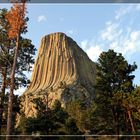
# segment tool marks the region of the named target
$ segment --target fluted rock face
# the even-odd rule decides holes
[[[48,96],[50,107],[56,99],[60,100],[62,103],[64,107],[66,103],[67,103],[78,98],[87,100],[87,102],[91,102],[90,101],[94,96],[94,90],[93,86],[95,82],[95,64],[90,60],[85,52],[77,45],[75,41],[74,41],[63,33],[54,33],[44,37],[41,41],[41,45],[39,49],[38,56],[35,63],[34,68],[32,75],[31,83],[29,87],[25,92],[22,97],[23,101],[23,109],[26,115],[29,116],[35,116],[36,112],[36,111],[32,102],[31,102],[33,98],[40,97],[41,97],[43,101],[44,99],[45,98],[47,94]]]

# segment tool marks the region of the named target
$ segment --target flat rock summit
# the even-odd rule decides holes
[[[26,116],[32,116],[32,117],[36,115],[36,110],[32,100],[39,97],[45,102],[45,101],[47,97],[48,105],[51,107],[56,99],[60,101],[65,108],[66,104],[74,100],[78,100],[78,99],[86,101],[88,105],[93,98],[94,98],[95,94],[94,87],[96,75],[96,70],[95,63],[91,61],[87,55],[77,44],[74,40],[66,35],[66,34],[58,32],[59,33],[54,33],[47,35],[46,36],[42,38],[40,47],[39,49],[37,58],[35,62],[30,85],[27,89],[23,94],[21,98],[22,98],[23,110]]]

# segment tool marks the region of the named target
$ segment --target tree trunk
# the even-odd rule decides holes
[[[1,90],[3,95],[2,96],[5,94],[6,84],[6,80],[7,72],[7,68],[5,67],[2,72],[2,86]]]
[[[132,131],[134,135],[137,134],[136,133],[133,121],[131,113],[131,111],[129,110],[127,111],[130,122]],[[134,136],[134,140],[136,140],[136,137]]]
[[[15,52],[13,65],[10,78],[10,92],[9,96],[8,109],[7,124],[7,135],[10,135],[11,134],[12,122],[12,108],[13,102],[14,88],[15,73],[16,67],[18,54],[19,46],[19,36],[18,34],[17,38]],[[7,137],[7,140],[9,140],[9,137]]]
[[[117,140],[118,139],[119,140],[119,139],[120,135],[119,137],[120,133],[119,122],[119,114],[120,113],[116,112],[116,132],[118,136]]]
[[[131,114],[130,110],[127,111],[130,122],[132,131],[134,135],[136,132],[134,126],[133,120]]]
[[[2,75],[2,85],[1,92],[0,105],[0,136],[1,134],[2,123],[3,109],[4,111],[3,102],[5,94],[6,84],[6,82],[7,70],[6,66],[3,70]]]
[[[129,132],[129,120],[127,110],[126,110],[124,114],[125,126],[125,131],[127,135]]]
[[[119,122],[118,118],[119,120],[118,116],[119,118],[117,110],[113,105],[112,110],[114,121],[114,125],[115,129],[114,127],[116,134],[115,133],[116,136],[116,140],[119,140]]]

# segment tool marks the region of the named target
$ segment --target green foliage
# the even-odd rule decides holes
[[[97,86],[99,90],[104,91],[105,94],[110,94],[110,96],[113,96],[114,93],[121,90],[125,92],[130,92],[134,89],[133,86],[132,80],[133,80],[135,76],[130,74],[137,68],[137,67],[135,63],[132,65],[128,64],[128,63],[125,59],[120,53],[118,54],[112,50],[107,51],[109,52],[105,52],[101,53],[101,54],[98,60],[97,69]]]
[[[66,130],[69,135],[76,135],[78,131],[79,134],[80,133],[79,129],[78,129],[76,124],[76,120],[72,118],[68,118],[66,121]]]
[[[78,128],[77,128],[75,120],[69,117],[68,113],[61,107],[61,105],[60,101],[56,100],[53,107],[50,109],[46,110],[45,106],[47,106],[41,100],[41,98],[36,98],[38,99],[34,99],[33,102],[34,103],[36,104],[37,114],[38,115],[34,118],[27,118],[23,115],[24,116],[21,116],[20,122],[18,126],[17,131],[22,134],[41,134],[45,135],[46,134],[55,135],[72,134],[73,132],[73,135],[81,133],[80,132]],[[68,127],[71,126],[70,128]]]
[[[139,130],[140,128],[140,124],[139,126],[140,122],[140,87],[136,87],[134,91],[132,93],[128,93],[127,96],[123,97],[122,102],[124,108],[130,111],[131,111],[133,122],[135,126],[136,132],[136,133],[140,134]]]
[[[80,131],[84,133],[86,133],[87,130],[91,130],[93,126],[93,122],[92,124],[93,118],[92,118],[96,107],[94,103],[93,105],[89,107],[89,106],[87,107],[84,103],[84,101],[76,100],[78,101],[73,101],[71,102],[67,105],[66,110],[70,116],[70,117],[76,121],[76,124]]]
[[[17,120],[16,121],[17,117],[17,114],[21,113],[20,112],[20,103],[19,96],[18,95],[14,95],[13,98],[13,106],[12,121],[12,126],[13,134],[17,133],[15,132],[15,128]],[[2,133],[1,134],[5,135],[6,133],[7,118],[7,113],[8,99],[9,93],[8,93],[4,95],[2,103],[3,107],[3,111],[2,122]]]
[[[15,49],[16,44],[16,40],[14,39],[9,39],[8,34],[8,30],[9,24],[6,18],[8,11],[7,9],[0,9],[0,84],[2,85],[0,93],[0,97],[2,101],[1,104],[1,110],[4,110],[3,112],[0,112],[0,122],[6,119],[4,117],[3,119],[3,114],[7,114],[7,107],[5,111],[5,97],[7,99],[5,94],[6,88],[7,90],[10,86],[10,76],[14,59]],[[19,40],[19,48],[20,50],[19,55],[17,59],[17,61],[14,79],[13,81],[14,85],[13,89],[17,89],[22,86],[27,86],[29,83],[29,81],[25,74],[26,71],[30,71],[31,70],[31,66],[34,62],[34,58],[35,52],[36,51],[35,47],[32,43],[31,40],[24,38],[20,37]],[[17,112],[19,109],[19,107],[15,106],[15,102],[17,106],[17,104],[15,101],[13,104],[13,113],[12,113],[14,117],[12,123],[13,126],[11,127],[14,127],[15,120]],[[24,28],[23,33],[27,32],[26,28]],[[1,126],[0,124],[0,128],[1,130]],[[26,22],[28,19],[27,17]],[[13,97],[16,98],[16,97],[17,96]],[[12,106],[11,104],[10,107]]]
[[[62,109],[61,104],[59,100],[56,100],[54,103],[54,105],[52,109],[53,113],[53,116],[54,122],[59,122],[63,124],[65,124],[65,119],[69,118],[68,117],[67,111],[66,113],[63,108]]]
[[[1,65],[0,69],[0,73],[2,76],[5,69],[6,71],[6,77],[7,83],[6,87],[10,85],[8,84],[11,82],[8,82],[10,77],[11,70],[13,62],[14,50],[15,45],[16,47],[16,40],[12,40],[8,38],[8,23],[5,17],[8,12],[8,10],[6,9],[0,9],[0,65]],[[30,71],[32,67],[31,65],[35,64],[34,63],[34,59],[35,51],[36,51],[35,47],[30,39],[20,37],[19,44],[20,48],[19,55],[17,61],[16,71],[15,82],[15,89],[16,89],[22,86],[27,86],[25,85],[29,84],[29,80],[28,79],[24,73],[26,71]],[[2,79],[0,79],[1,83],[2,81]]]
[[[126,127],[126,119],[125,114],[127,114],[128,108],[128,104],[126,109],[124,106],[124,102],[126,102],[128,98],[131,98],[133,89],[134,91],[133,80],[135,76],[131,74],[137,67],[135,63],[132,65],[128,64],[128,63],[122,55],[123,54],[117,53],[112,50],[108,50],[107,52],[102,52],[98,60],[97,67],[97,77],[96,86],[95,86],[97,90],[96,95],[97,93],[96,101],[95,101],[97,105],[97,114],[98,120],[96,119],[99,124],[97,128],[101,129],[97,131],[101,131],[104,134],[121,134],[119,133],[125,134],[127,130],[128,125],[130,126],[130,122]]]

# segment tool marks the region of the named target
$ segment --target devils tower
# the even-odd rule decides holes
[[[91,61],[87,55],[77,44],[74,40],[66,35],[66,34],[58,32],[59,33],[54,33],[44,36],[41,41],[41,45],[39,49],[37,58],[35,62],[30,85],[27,90],[26,90],[22,96],[23,111],[24,111],[26,116],[35,116],[36,112],[36,111],[32,102],[32,99],[39,97],[40,97],[45,101],[46,95],[49,103],[50,107],[56,99],[60,100],[63,106],[64,106],[69,102],[73,100],[80,99],[86,101],[88,104],[94,97],[94,92],[95,76],[96,70],[94,62]]]

